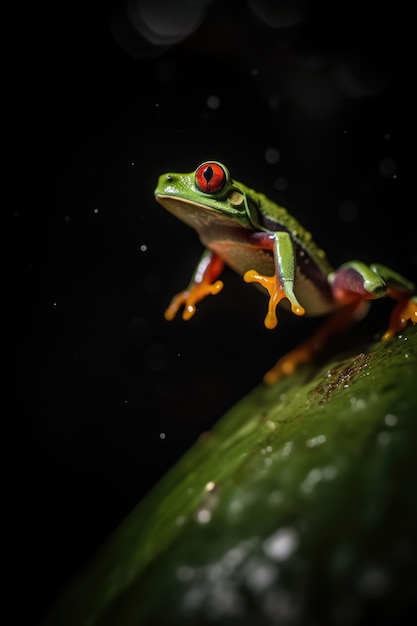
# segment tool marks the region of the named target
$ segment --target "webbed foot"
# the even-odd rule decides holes
[[[269,297],[268,310],[264,322],[265,326],[269,329],[275,328],[278,323],[276,312],[276,308],[280,301],[285,298],[289,300],[292,312],[300,316],[305,314],[305,310],[298,302],[293,292],[292,285],[292,281],[284,281],[283,286],[276,276],[267,276],[260,274],[255,270],[247,270],[243,276],[244,281],[249,283],[254,282],[258,283],[268,291]]]
[[[265,374],[263,379],[266,384],[271,385],[277,382],[282,378],[291,374],[302,364],[310,362],[316,355],[320,353],[327,344],[330,338],[350,325],[357,316],[362,316],[364,309],[368,307],[368,303],[360,300],[349,304],[337,311],[329,318],[324,323],[312,336],[278,360],[276,364]]]
[[[390,322],[388,328],[382,337],[383,340],[388,340],[392,338],[405,328],[408,322],[417,323],[417,296],[411,297],[407,296],[398,297],[398,301],[391,314]]]
[[[184,305],[184,310],[182,316],[183,320],[188,320],[196,313],[196,304],[207,296],[210,295],[215,295],[220,292],[223,287],[223,281],[217,280],[213,284],[203,280],[201,283],[194,283],[189,287],[183,291],[175,295],[172,299],[170,304],[164,314],[165,319],[169,321],[173,320],[180,308]]]

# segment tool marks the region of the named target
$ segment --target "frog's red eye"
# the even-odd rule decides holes
[[[198,187],[203,193],[216,193],[222,189],[226,181],[226,171],[217,163],[211,162],[207,162],[198,167],[195,174],[195,180]]]

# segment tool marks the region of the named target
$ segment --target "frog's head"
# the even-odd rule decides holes
[[[207,161],[197,167],[195,171],[188,174],[167,173],[160,176],[155,191],[155,198],[161,205],[180,219],[192,227],[198,229],[215,224],[236,225],[247,228],[251,228],[256,217],[256,208],[248,193],[248,188],[232,180],[226,166],[216,161]]]

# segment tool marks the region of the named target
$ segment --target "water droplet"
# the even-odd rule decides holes
[[[132,25],[140,34],[143,37],[151,43],[157,46],[172,45],[181,41],[196,31],[203,20],[206,13],[206,3],[172,2],[165,1],[161,3],[150,0],[141,0],[141,2],[131,3],[132,7],[129,7],[129,19]]]
[[[379,445],[384,446],[388,445],[390,443],[391,437],[390,433],[387,432],[387,431],[383,431],[379,433],[377,439]]]
[[[215,110],[219,108],[220,104],[220,99],[218,96],[214,95],[210,95],[207,99],[207,105],[209,109]]]
[[[280,159],[280,155],[279,151],[275,148],[274,147],[270,147],[265,151],[264,156],[265,159],[267,163],[273,164],[277,163]]]
[[[246,580],[249,588],[256,592],[262,592],[270,588],[277,578],[278,572],[277,567],[268,562],[262,562],[256,563],[250,562],[246,569]]]
[[[358,581],[358,587],[362,594],[372,597],[379,597],[385,594],[390,585],[390,576],[387,571],[380,567],[373,567],[363,572]]]
[[[394,177],[397,173],[398,168],[396,160],[388,157],[381,160],[379,164],[379,170],[382,176],[389,178]]]
[[[305,479],[301,485],[301,489],[306,493],[310,493],[316,485],[316,484],[322,480],[322,470],[319,468],[314,468],[308,473]]]
[[[245,558],[247,553],[247,548],[243,545],[237,545],[237,546],[227,551],[222,560],[223,565],[229,570],[233,570],[241,564]]]
[[[396,415],[389,413],[385,416],[384,420],[386,425],[392,427],[396,425],[398,421],[398,419]]]
[[[337,476],[338,472],[338,468],[332,465],[329,465],[323,468],[323,478],[328,481],[332,480]]]
[[[297,531],[290,527],[285,527],[280,529],[263,542],[263,547],[266,555],[272,559],[278,561],[282,561],[287,559],[294,553],[298,546],[299,540]]]
[[[311,493],[318,483],[322,481],[322,480],[327,481],[333,480],[337,476],[338,472],[337,468],[333,465],[329,465],[322,468],[313,468],[307,475],[300,487],[303,492],[307,494]]]
[[[366,408],[367,404],[367,403],[364,399],[353,397],[350,398],[350,403],[353,410],[360,410]]]
[[[188,566],[181,566],[177,568],[176,573],[177,579],[181,581],[182,582],[187,582],[191,581],[194,577],[194,569]]]
[[[284,499],[284,496],[282,492],[278,490],[272,492],[271,493],[268,497],[268,501],[271,505],[276,506],[282,503]]]
[[[326,440],[326,436],[324,435],[319,435],[306,441],[306,447],[311,448],[316,447],[323,444]]]
[[[233,515],[239,514],[241,512],[243,508],[243,504],[241,500],[235,499],[230,502],[229,509],[230,513]]]
[[[294,445],[292,441],[290,441],[285,444],[282,451],[281,456],[283,459],[288,458],[288,457],[291,453]]]
[[[211,513],[209,510],[205,509],[200,509],[197,513],[196,518],[197,522],[203,524],[208,523],[211,519]]]

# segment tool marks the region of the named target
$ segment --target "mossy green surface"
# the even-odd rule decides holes
[[[210,431],[202,437],[132,512],[56,604],[44,626],[234,625],[363,624],[372,618],[378,623],[398,623],[414,605],[417,588],[417,326],[410,326],[392,341],[363,346],[361,350],[315,367],[303,367],[296,374],[269,388],[262,384],[230,410]]]

